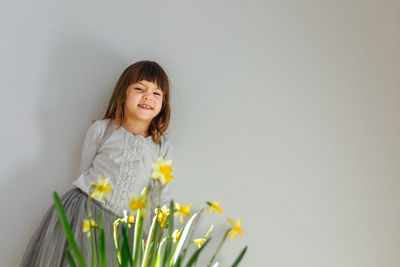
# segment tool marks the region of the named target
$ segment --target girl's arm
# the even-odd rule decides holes
[[[80,174],[81,174],[89,170],[89,169],[92,165],[93,160],[98,150],[100,143],[101,138],[103,135],[104,127],[103,122],[98,120],[93,123],[89,128],[86,134],[83,145],[82,150],[81,162],[80,167]]]

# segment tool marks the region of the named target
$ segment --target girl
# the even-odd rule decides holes
[[[130,194],[140,195],[141,191],[149,182],[152,165],[160,156],[166,159],[172,159],[171,145],[163,134],[167,131],[170,118],[169,93],[169,80],[165,72],[160,65],[152,61],[139,61],[125,69],[115,87],[103,120],[97,120],[89,128],[84,140],[80,170],[80,175],[73,183],[74,188],[60,197],[76,240],[87,263],[90,263],[90,239],[82,230],[82,221],[88,218],[88,194],[91,183],[98,180],[99,175],[110,179],[112,193],[104,196],[101,202],[93,199],[92,206],[93,217],[96,222],[99,212],[103,212],[103,221],[106,239],[107,259],[107,266],[116,266],[116,251],[114,247],[112,230],[114,220],[118,217],[123,217],[123,211],[128,209],[127,204],[130,199]],[[65,254],[67,243],[63,230],[60,224],[58,214],[53,204],[47,212],[28,245],[22,260],[21,266],[67,266],[67,260]],[[158,197],[158,184],[152,180],[153,185],[149,194],[152,205],[151,210],[154,210]],[[171,198],[169,184],[162,188],[161,204],[168,204]],[[147,217],[144,230],[149,224],[150,216]],[[96,230],[95,241],[98,238]]]

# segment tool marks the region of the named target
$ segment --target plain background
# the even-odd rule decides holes
[[[126,67],[137,60],[155,60],[163,66],[171,80],[173,113],[169,133],[174,149],[175,179],[174,184],[175,199],[183,204],[193,203],[193,212],[206,200],[223,200],[224,215],[205,215],[196,237],[202,237],[211,223],[215,224],[212,241],[199,266],[203,266],[229,225],[225,219],[243,217],[244,238],[225,243],[218,258],[222,266],[229,266],[242,248],[250,245],[241,266],[334,267],[400,266],[400,48],[400,2],[395,0],[277,1],[57,1],[33,1],[1,1],[0,12],[1,151],[0,198],[1,229],[0,266],[17,266],[28,241],[46,210],[52,203],[52,190],[65,193],[77,177],[84,134],[93,120],[102,118],[116,80]]]

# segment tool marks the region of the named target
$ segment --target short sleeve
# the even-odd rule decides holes
[[[103,136],[104,130],[104,122],[100,120],[98,120],[93,123],[89,128],[86,134],[83,145],[82,150],[81,162],[80,167],[80,174],[81,174],[87,171],[92,165],[93,160],[97,152],[100,145],[100,141],[102,136]]]

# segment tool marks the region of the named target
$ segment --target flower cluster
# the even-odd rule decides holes
[[[140,196],[131,195],[127,207],[129,211],[125,210],[122,218],[117,218],[114,222],[113,235],[115,247],[117,251],[117,265],[127,265],[128,261],[133,266],[170,266],[175,267],[183,265],[189,244],[195,244],[197,250],[187,262],[186,267],[195,264],[200,253],[210,240],[209,236],[213,229],[213,224],[203,237],[193,238],[194,232],[200,217],[205,212],[223,214],[221,206],[222,201],[206,201],[200,211],[193,214],[191,212],[192,203],[185,205],[171,201],[169,207],[159,205],[154,211],[154,215],[148,235],[142,239],[143,221],[147,214],[147,210],[151,205],[148,197],[146,187]],[[89,218],[83,221],[82,229],[92,241],[92,265],[95,251],[94,239],[92,232],[99,231],[99,241],[98,262],[99,266],[105,266],[101,259],[105,259],[104,232],[101,216],[98,224],[92,217],[91,206],[91,199],[96,197],[99,201],[103,201],[105,195],[111,193],[110,179],[99,175],[99,180],[91,184],[89,196]],[[161,157],[153,165],[148,187],[151,185],[151,179],[159,182],[159,204],[161,190],[176,177],[172,176],[173,171],[172,160],[165,160]],[[228,236],[232,241],[239,235],[243,238],[242,220],[240,216],[236,222],[228,217],[230,226],[208,264],[214,266],[219,264],[212,265],[222,245]],[[68,225],[61,203],[55,193],[55,201],[68,241],[74,245],[74,238],[68,230]],[[132,251],[129,246],[127,231],[134,225],[135,236]],[[73,249],[74,254],[81,266],[86,266],[78,249]],[[179,223],[183,225],[186,216],[188,219],[185,225],[174,230],[174,216],[179,216]],[[238,265],[247,249],[247,245],[239,255],[234,263],[234,267]],[[73,257],[69,255],[68,259],[71,266],[76,266]],[[118,234],[121,223],[123,235]],[[163,232],[167,232],[165,238]]]

